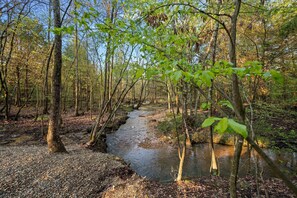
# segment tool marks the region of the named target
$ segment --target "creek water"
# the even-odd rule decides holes
[[[148,120],[145,116],[149,115],[150,111],[140,110],[135,110],[129,113],[129,117],[126,123],[120,127],[117,131],[111,134],[107,135],[108,152],[112,153],[124,159],[137,174],[152,180],[156,180],[164,182],[169,181],[173,181],[176,177],[179,161],[177,148],[171,146],[166,144],[156,146],[152,145],[148,147],[141,146],[146,139],[155,139],[153,134],[148,132],[149,129],[147,125]],[[191,179],[209,175],[209,169],[211,158],[211,152],[209,144],[199,144],[187,149],[184,165],[183,178]],[[254,170],[256,160],[260,166],[259,172],[263,172],[265,177],[270,177],[275,176],[266,164],[259,156],[255,155],[249,160],[246,148],[243,148],[239,172],[239,175],[243,176],[247,174],[250,166],[252,171]],[[287,172],[297,172],[297,153],[279,152],[267,149],[264,151]],[[229,176],[232,158],[233,158],[233,146],[215,145],[215,151],[219,166],[221,176]]]

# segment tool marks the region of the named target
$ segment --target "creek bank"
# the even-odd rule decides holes
[[[36,120],[34,117],[34,111],[29,109],[22,111],[28,114],[21,114],[18,121],[11,120],[7,121],[3,120],[0,120],[0,146],[27,146],[31,145],[38,146],[42,146],[46,145],[46,136],[48,125],[48,115],[39,115]],[[60,129],[60,135],[62,140],[65,145],[79,144],[81,145],[87,142],[90,136],[90,133],[96,117],[96,114],[90,112],[86,112],[78,116],[73,116],[74,112],[70,112],[62,114],[62,123]],[[110,133],[118,129],[121,125],[125,123],[127,119],[127,113],[133,109],[128,107],[124,107],[119,109],[112,123],[107,126],[105,130],[106,133]]]
[[[58,197],[90,197],[119,198],[140,197],[138,198],[154,197],[152,198],[169,197],[228,197],[228,180],[220,177],[204,177],[191,181],[186,180],[178,184],[174,182],[167,183],[163,183],[147,180],[136,175],[122,160],[115,156],[107,153],[93,152],[87,149],[83,149],[77,145],[65,146],[69,152],[68,154],[57,154],[53,155],[47,153],[47,148],[43,146],[0,146],[1,157],[0,160],[0,197]],[[279,179],[272,179],[264,180],[259,181],[260,195],[263,196],[267,194],[272,197],[294,197]],[[257,192],[255,190],[256,182],[255,178],[240,178],[238,184],[238,197],[255,197]],[[297,182],[297,177],[293,181]]]
[[[255,104],[252,118],[253,124],[253,131],[254,129],[258,145],[263,148],[281,149],[285,151],[293,152],[297,152],[297,113],[295,109],[285,109],[277,108],[273,106],[265,104]],[[171,113],[164,109],[163,111],[157,112],[150,117],[150,124],[151,128],[161,141],[171,144],[176,144],[175,123]],[[187,118],[189,127],[192,144],[209,143],[209,130],[206,128],[201,128],[201,124],[207,116],[207,111],[200,111],[197,116],[191,115]],[[233,146],[234,144],[234,135],[226,133],[222,135],[214,133],[214,143],[219,144]],[[177,129],[182,130],[181,116],[177,116]],[[246,112],[250,117],[251,112]],[[247,145],[245,141],[245,146]]]

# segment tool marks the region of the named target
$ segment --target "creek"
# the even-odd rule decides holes
[[[142,143],[149,139],[157,140],[153,133],[149,133],[148,120],[146,116],[153,112],[145,110],[135,110],[130,113],[126,123],[121,126],[116,132],[107,135],[108,152],[116,155],[124,159],[138,175],[145,177],[152,180],[157,180],[162,182],[173,181],[177,173],[179,161],[177,150],[175,147],[165,144],[151,144],[151,146],[142,146]],[[187,149],[186,157],[184,165],[183,178],[186,179],[191,179],[203,176],[208,176],[211,157],[211,152],[209,144],[198,144]],[[255,162],[256,160],[260,166],[259,171],[262,172],[264,177],[273,177],[275,176],[263,160],[259,156],[255,155],[249,159],[246,148],[244,146],[242,153],[239,173],[240,177],[246,175],[250,165],[252,171],[254,172]],[[265,149],[265,151],[269,156],[269,157],[282,166],[287,173],[292,172],[297,172],[297,153],[279,152],[269,149]],[[216,144],[215,147],[215,151],[218,161],[221,176],[229,176],[232,158],[233,158],[233,146],[220,145]]]

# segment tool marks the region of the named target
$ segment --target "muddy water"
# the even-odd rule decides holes
[[[126,123],[119,128],[116,132],[107,136],[108,152],[112,153],[124,159],[139,175],[147,177],[149,179],[163,181],[170,181],[176,178],[179,160],[178,157],[177,149],[169,145],[152,144],[149,148],[140,146],[148,138],[152,138],[153,134],[148,133],[147,120],[144,116],[149,115],[150,111],[136,110],[129,114],[129,118]],[[209,175],[210,157],[210,151],[209,144],[200,144],[187,149],[187,153],[185,161],[184,170],[183,174],[184,178],[195,178]],[[215,150],[218,161],[221,176],[229,176],[233,151],[233,146],[216,145]],[[297,153],[278,153],[271,150],[264,150],[273,160],[282,165],[282,167],[291,172],[297,172]],[[263,171],[265,177],[275,176],[273,174],[262,160],[257,156],[253,157],[252,160],[248,160],[246,149],[244,148],[242,153],[242,157],[240,167],[240,175],[245,175],[249,169],[249,165],[254,168],[256,159],[258,159],[261,166],[260,171]]]

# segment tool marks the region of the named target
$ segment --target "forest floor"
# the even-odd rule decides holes
[[[154,197],[158,198],[165,197],[228,197],[228,182],[226,178],[216,177],[204,177],[197,180],[178,183],[173,182],[169,183],[162,183],[147,180],[138,176],[120,159],[110,154],[95,152],[72,145],[66,146],[69,154],[48,154],[45,146],[22,146],[0,147],[1,152],[0,169],[0,197],[104,197],[109,198],[148,197]],[[286,187],[279,179],[274,178],[259,182],[260,196],[265,198],[265,194],[271,197],[294,197]],[[239,178],[238,197],[256,197],[256,183],[254,177]]]
[[[48,154],[43,134],[46,130],[47,120],[41,121],[40,118],[34,121],[34,114],[27,113],[21,117],[19,121],[0,121],[0,197],[124,197],[217,197],[228,197],[228,182],[227,178],[215,177],[204,177],[191,181],[164,183],[147,180],[136,175],[124,161],[114,155],[92,151],[85,148],[81,145],[88,140],[90,128],[93,122],[89,113],[78,117],[68,114],[63,115],[63,123],[61,133],[62,140],[66,146],[68,154]],[[294,197],[280,179],[274,178],[259,181],[259,194],[263,197],[269,195],[269,197]],[[239,178],[238,187],[238,197],[255,197],[257,193],[256,188],[257,184],[255,178],[251,177]],[[161,110],[158,114],[153,114],[148,117],[150,123],[156,123],[159,118]],[[116,129],[119,125],[123,123],[123,119],[119,119],[119,121],[108,127],[109,130]],[[292,179],[297,185],[297,177]],[[126,116],[122,114],[122,118]]]

